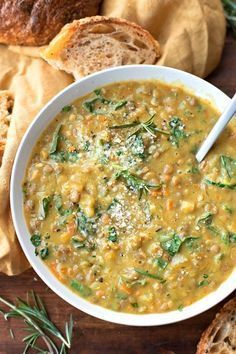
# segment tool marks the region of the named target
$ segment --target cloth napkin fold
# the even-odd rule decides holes
[[[220,0],[104,0],[101,11],[102,15],[124,18],[136,22],[151,32],[160,43],[162,55],[157,64],[178,68],[192,73],[201,77],[208,75],[216,66],[220,59],[224,43],[226,24]],[[13,112],[8,132],[7,141],[0,170],[0,271],[10,275],[18,274],[25,270],[29,265],[17,241],[11,217],[9,197],[9,185],[13,161],[21,139],[31,121],[48,100],[73,81],[72,77],[61,71],[56,70],[39,58],[39,52],[38,48],[4,46],[0,44],[0,90],[8,90],[13,94],[14,100]]]
[[[103,16],[117,17],[121,17],[137,23],[149,31],[160,43],[162,54],[158,62],[159,65],[174,67],[194,74],[201,77],[207,76],[218,64],[220,60],[224,43],[226,28],[225,18],[222,6],[220,0],[104,0],[101,12]]]

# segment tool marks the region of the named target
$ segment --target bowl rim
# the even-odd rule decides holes
[[[47,285],[51,289],[60,297],[76,308],[88,314],[100,319],[119,324],[137,326],[152,326],[169,324],[188,319],[201,313],[209,309],[224,299],[235,290],[236,268],[231,274],[216,290],[190,305],[186,307],[181,311],[175,310],[162,313],[140,314],[133,314],[121,312],[117,312],[91,303],[73,292],[56,278],[50,270],[39,258],[35,256],[33,248],[29,243],[30,235],[23,216],[22,218],[23,209],[22,204],[23,199],[22,194],[22,179],[19,178],[19,173],[25,175],[25,169],[22,170],[22,161],[28,160],[24,163],[26,166],[31,155],[32,149],[27,152],[27,144],[34,146],[35,140],[32,142],[34,132],[38,140],[43,131],[55,117],[55,113],[46,123],[46,116],[49,115],[50,108],[56,106],[58,102],[62,102],[62,98],[69,93],[75,91],[86,83],[90,81],[93,89],[106,84],[99,84],[95,85],[96,80],[104,76],[117,75],[121,72],[127,73],[127,80],[140,80],[139,78],[129,78],[129,73],[134,71],[133,76],[141,70],[147,73],[151,72],[154,74],[172,75],[178,78],[181,85],[188,91],[192,91],[192,88],[186,85],[183,81],[196,82],[201,86],[210,90],[210,96],[214,99],[218,94],[225,106],[231,99],[220,90],[213,85],[198,77],[186,72],[176,69],[167,67],[152,65],[126,65],[107,69],[90,75],[69,85],[52,98],[40,111],[35,117],[26,131],[22,139],[17,151],[13,166],[10,185],[10,200],[13,223],[15,228],[18,240],[29,262],[34,270]],[[37,125],[41,120],[45,122],[43,130],[37,131]],[[165,81],[165,78],[152,78],[161,81]],[[56,109],[58,113],[65,104],[63,103],[60,108]],[[178,79],[170,82],[176,85]],[[71,101],[67,99],[67,104],[75,100],[74,97]],[[107,83],[119,82],[119,80],[110,81]],[[146,76],[142,80],[147,80],[151,78]],[[27,238],[23,236],[28,232]],[[77,98],[84,95],[76,95]],[[28,154],[28,158],[23,156]]]

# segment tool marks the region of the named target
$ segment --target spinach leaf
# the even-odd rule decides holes
[[[79,207],[77,214],[77,228],[80,232],[83,235],[87,237],[88,236],[94,235],[96,228],[94,219],[86,217],[86,216],[80,208]]]
[[[72,107],[71,105],[67,105],[63,107],[61,111],[63,112],[67,112],[71,111]]]
[[[108,238],[109,241],[116,242],[118,241],[118,238],[117,233],[115,227],[111,226],[110,226],[108,230],[109,235]]]
[[[90,296],[92,293],[92,292],[91,288],[85,285],[84,285],[80,282],[76,280],[72,280],[70,284],[72,288],[73,288],[80,293],[81,296],[86,297]]]
[[[148,271],[147,271],[140,269],[135,268],[134,270],[139,274],[150,278],[156,279],[160,281],[162,283],[166,282],[166,280],[165,280],[157,274],[148,273],[150,272]]]
[[[41,242],[41,235],[37,233],[36,233],[32,235],[30,239],[31,243],[34,244],[32,245],[36,247],[40,246]]]
[[[221,166],[222,170],[226,173],[227,177],[230,179],[235,176],[236,176],[236,159],[234,159],[230,157],[223,155],[221,155],[220,158]]]
[[[181,246],[183,242],[179,236],[175,234],[173,234],[173,237],[171,239],[161,242],[161,247],[166,251],[172,256],[174,256],[179,251]]]
[[[49,153],[52,154],[56,152],[58,147],[59,138],[59,134],[62,127],[62,126],[60,123],[55,130],[53,136],[50,149]]]
[[[161,246],[164,250],[168,252],[171,257],[172,255],[172,257],[179,252],[181,247],[184,243],[188,241],[197,239],[197,237],[187,236],[189,237],[180,238],[178,234],[173,233],[172,238],[169,239],[161,242]]]
[[[39,209],[39,220],[43,220],[46,219],[46,218],[48,214],[51,201],[51,197],[49,195],[48,197],[44,197],[41,201]]]
[[[215,186],[219,188],[223,188],[232,190],[236,190],[236,184],[226,184],[221,182],[217,182],[206,179],[205,178],[204,182],[209,185]]]
[[[185,126],[180,119],[181,118],[175,117],[174,117],[170,120],[169,124],[171,133],[170,138],[171,144],[177,147],[179,147],[179,144],[180,140],[181,140],[187,137],[187,136],[184,130]]]

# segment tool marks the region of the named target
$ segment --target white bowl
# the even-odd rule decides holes
[[[27,165],[30,158],[32,149],[43,131],[61,110],[65,105],[69,104],[79,97],[91,92],[97,87],[116,82],[125,81],[147,79],[156,79],[179,86],[183,86],[194,93],[197,96],[211,100],[219,111],[223,110],[230,100],[228,96],[212,85],[205,81],[188,73],[178,70],[172,68],[147,65],[134,65],[130,66],[117,67],[93,74],[78,81],[67,87],[53,98],[38,114],[28,129],[19,147],[15,160],[12,173],[10,195],[12,215],[15,228],[19,241],[24,252],[30,263],[36,272],[53,291],[66,301],[75,307],[95,317],[112,322],[122,324],[138,326],[148,326],[168,324],[186,319],[199,314],[215,305],[226,297],[235,289],[236,270],[225,280],[218,289],[191,305],[184,308],[183,311],[171,311],[166,313],[148,314],[137,315],[112,311],[91,303],[78,296],[60,282],[56,278],[42,261],[34,253],[34,248],[30,241],[30,235],[25,220],[23,210],[23,203],[22,182],[24,178]]]

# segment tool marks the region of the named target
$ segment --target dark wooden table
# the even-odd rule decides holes
[[[140,328],[118,325],[99,320],[77,310],[69,305],[47,288],[34,271],[31,269],[18,276],[10,277],[0,274],[0,295],[10,300],[14,300],[16,296],[25,297],[26,292],[31,289],[38,293],[44,300],[53,321],[57,324],[59,328],[63,328],[64,323],[69,317],[71,312],[75,320],[75,324],[72,349],[70,350],[70,354],[158,354],[194,354],[196,350],[196,346],[202,332],[209,324],[223,303],[216,306],[210,310],[194,318],[175,324],[157,327],[146,327]],[[234,93],[236,88],[236,41],[228,33],[222,60],[216,71],[208,77],[208,80],[231,97]],[[7,322],[0,317],[0,354],[18,354],[22,353],[23,346],[21,342],[22,334],[22,322],[14,319],[9,322]],[[13,331],[16,339],[11,338],[9,330],[11,327]]]

